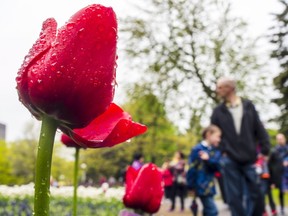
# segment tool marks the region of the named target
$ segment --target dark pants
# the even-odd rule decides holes
[[[276,206],[273,198],[271,188],[269,182],[268,185],[266,193],[268,196],[269,204],[272,211],[275,211],[276,210]]]
[[[227,203],[225,191],[224,186],[224,182],[222,174],[221,175],[220,177],[217,177],[218,182],[221,195],[222,199],[224,203]]]
[[[232,216],[261,216],[264,211],[264,207],[263,198],[260,188],[260,182],[255,170],[253,164],[243,165],[236,162],[227,157],[223,157],[222,161],[223,169],[224,184],[227,197],[226,198],[232,214]],[[245,203],[243,199],[245,196],[248,197],[251,208],[252,213],[248,213],[244,206],[244,202]],[[243,192],[246,188],[247,193],[243,194]]]
[[[261,191],[263,195],[263,200],[264,198],[263,202],[265,203],[265,195],[269,196],[268,197],[269,204],[271,209],[271,211],[275,211],[276,209],[275,203],[273,199],[271,190],[270,185],[269,179],[261,179]],[[266,212],[265,209],[264,211]]]
[[[186,193],[186,185],[177,183],[178,182],[174,182],[173,185],[171,195],[171,199],[172,203],[171,210],[174,210],[175,208],[175,204],[176,196],[178,195],[180,197],[181,209],[182,210],[184,210],[184,201]]]
[[[213,196],[199,196],[200,199],[203,206],[203,216],[216,216],[218,215],[218,211],[216,206],[214,200]]]
[[[267,193],[271,210],[276,210],[275,202],[274,202],[271,189],[269,186]],[[284,192],[282,191],[283,190],[278,188],[278,193],[280,205],[281,211],[282,213],[284,210]]]

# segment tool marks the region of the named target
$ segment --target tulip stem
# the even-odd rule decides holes
[[[74,186],[73,203],[73,216],[77,216],[77,197],[78,181],[78,172],[79,156],[80,148],[78,148],[76,147],[75,153],[75,157],[74,172]]]
[[[55,135],[58,125],[56,121],[48,116],[44,115],[42,119],[42,123],[39,142],[37,155],[36,162],[35,185],[34,200],[34,216],[44,216],[49,215],[50,191],[50,181],[51,165],[52,157],[54,142]]]

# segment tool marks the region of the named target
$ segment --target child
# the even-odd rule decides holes
[[[211,125],[204,129],[202,134],[203,140],[193,148],[189,157],[189,170],[187,174],[187,185],[189,189],[194,191],[195,195],[199,197],[202,203],[203,207],[203,216],[211,216],[218,215],[218,211],[213,198],[216,192],[214,181],[214,176],[215,172],[220,170],[220,161],[221,153],[217,148],[220,142],[221,138],[221,131],[216,125]]]
[[[171,171],[173,175],[173,183],[171,195],[172,204],[170,210],[170,211],[174,211],[175,207],[176,196],[179,196],[180,200],[181,207],[181,211],[184,211],[184,207],[186,191],[186,172],[185,168],[186,164],[184,157],[184,155],[181,151],[177,151],[174,155],[172,160],[169,165]]]
[[[162,166],[162,177],[164,185],[164,190],[165,198],[171,200],[173,185],[173,175],[170,169],[169,162],[164,162]]]

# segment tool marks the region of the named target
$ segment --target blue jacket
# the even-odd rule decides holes
[[[211,147],[205,147],[202,143],[198,143],[193,149],[192,147],[191,153],[189,157],[189,169],[186,176],[187,184],[188,188],[195,191],[197,196],[212,196],[216,194],[216,191],[214,181],[214,176],[215,172],[220,170],[220,163],[221,153],[218,149]],[[206,151],[209,155],[209,160],[205,161],[199,157],[199,151]]]

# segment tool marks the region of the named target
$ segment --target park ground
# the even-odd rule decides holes
[[[159,211],[155,216],[192,216],[192,214],[189,208],[189,207],[191,204],[191,198],[188,197],[185,202],[185,208],[184,212],[180,212],[180,201],[177,197],[176,202],[176,207],[175,211],[171,212],[168,211],[170,206],[170,204],[169,200],[164,200]],[[217,215],[222,216],[229,216],[231,215],[229,209],[227,205],[223,203],[223,202],[220,197],[216,197],[216,204],[218,208],[219,214]],[[201,216],[202,214],[202,209],[201,211],[202,206],[201,205],[200,200],[197,201],[199,207],[198,214],[198,216]],[[288,209],[286,206],[285,211],[287,215],[288,216]],[[269,207],[267,206],[266,208],[268,213],[270,213],[269,211]]]

